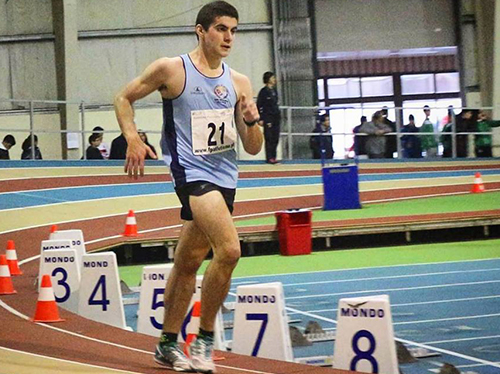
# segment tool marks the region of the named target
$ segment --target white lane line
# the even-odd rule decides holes
[[[435,341],[425,342],[421,344],[437,344],[454,342],[469,341],[474,340],[493,339],[500,338],[500,335],[495,335],[493,336],[489,336],[473,337],[469,338],[453,339],[447,340]]]
[[[489,299],[500,298],[500,295],[493,295],[491,296],[475,297],[467,298],[451,299],[431,301],[420,302],[408,303],[395,304],[391,304],[391,309],[396,307],[409,306],[415,306],[435,304],[446,303],[461,302],[465,302],[481,300]],[[333,309],[328,309],[310,310],[306,312],[313,313],[336,312],[339,310],[336,308]]]
[[[292,300],[305,299],[326,297],[342,295],[348,295],[376,293],[417,290],[424,289],[430,289],[450,287],[466,286],[475,285],[485,284],[500,283],[500,280],[491,280],[489,281],[470,282],[447,284],[434,285],[428,286],[406,287],[401,288],[379,289],[372,290],[350,291],[335,293],[298,296],[287,297],[286,300]]]
[[[354,282],[365,281],[379,280],[394,279],[407,278],[420,277],[433,276],[455,274],[459,274],[481,272],[496,271],[500,270],[500,268],[489,268],[487,269],[483,269],[463,270],[453,271],[437,272],[414,274],[408,274],[391,276],[373,277],[362,278],[346,279],[334,280],[328,281],[306,282],[285,284],[282,286],[286,287],[295,286],[314,285],[318,284],[320,285],[334,283]]]
[[[1,346],[0,347],[0,354],[2,350],[10,352],[17,353],[28,356],[31,356],[48,360],[75,365],[75,369],[78,369],[79,373],[83,367],[95,368],[100,370],[104,369],[108,373],[112,372],[130,374],[142,374],[138,372],[126,371],[118,369],[107,367],[95,365],[74,361],[47,356],[32,353],[20,350],[16,350]]]
[[[124,349],[150,355],[152,355],[155,353],[135,348],[95,338],[90,337],[83,335],[70,331],[58,328],[52,325],[42,323],[38,323],[34,322],[38,325],[50,329],[79,338],[87,340],[101,344],[109,345],[117,348]],[[278,373],[267,372],[255,370],[246,369],[235,367],[223,365],[216,364],[217,367],[239,371],[251,373],[262,374],[276,374]],[[0,301],[0,307],[2,307],[11,313],[25,320],[31,320],[28,316],[24,315],[1,300]]]
[[[461,358],[478,363],[489,366],[500,368],[500,364],[471,356],[451,351],[436,347],[431,346],[424,343],[419,343],[395,337],[395,340],[408,345],[415,346],[437,352]],[[294,308],[286,307],[287,310],[295,313],[319,319],[328,322],[332,323],[337,324],[336,320],[323,317],[315,315],[311,313],[303,312]]]
[[[404,264],[386,265],[371,267],[363,267],[343,269],[324,270],[312,271],[297,272],[293,273],[287,273],[273,274],[272,277],[283,276],[292,276],[304,274],[325,274],[339,272],[346,272],[363,270],[382,269],[388,269],[401,267],[401,268],[417,266],[429,266],[455,264],[467,263],[482,262],[498,262],[500,265],[500,258],[494,257],[495,258],[476,259],[454,260],[450,261],[432,262],[409,264]],[[244,276],[232,278],[235,280],[234,284],[237,284],[237,279],[264,278],[270,278],[270,275],[254,275],[250,276]],[[379,248],[366,248],[362,249],[358,249],[357,251],[376,251],[381,249]],[[260,282],[257,279],[254,283]],[[248,283],[251,281],[246,281],[244,282]]]
[[[465,320],[475,319],[482,318],[488,318],[499,317],[500,313],[496,313],[494,314],[476,315],[472,316],[452,317],[448,318],[436,319],[425,320],[413,321],[398,322],[394,322],[393,325],[405,325],[414,324],[431,323],[448,321]]]

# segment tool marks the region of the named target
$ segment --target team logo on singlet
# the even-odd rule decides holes
[[[218,85],[214,88],[214,92],[217,97],[215,100],[217,103],[226,104],[228,103],[227,96],[228,98],[229,92],[228,88],[223,85]]]

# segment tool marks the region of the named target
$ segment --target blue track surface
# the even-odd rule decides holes
[[[39,206],[59,203],[83,201],[117,197],[140,196],[164,193],[174,193],[172,182],[153,182],[151,183],[141,183],[95,186],[35,190],[7,193],[0,193],[0,210]],[[322,184],[322,178],[318,177],[299,177],[242,179],[238,180],[238,188],[265,187],[281,187],[314,184]],[[367,174],[358,176],[361,182],[390,180],[396,180],[469,176],[473,175],[474,171],[447,171],[445,172],[431,172],[384,174]],[[500,175],[500,170],[478,170],[484,175]]]
[[[299,311],[288,313],[290,320],[301,320],[293,325],[303,330],[309,320],[317,321],[325,331],[336,330],[337,306],[340,298],[388,294],[390,299],[395,337],[446,351],[441,356],[419,359],[416,363],[400,365],[405,374],[437,373],[444,362],[452,363],[462,372],[472,371],[481,374],[500,374],[500,367],[494,367],[494,363],[500,364],[500,259],[383,267],[241,278],[234,279],[227,301],[235,301],[236,286],[280,281],[284,285],[286,307]],[[294,357],[333,356],[334,341],[314,343],[311,347],[294,347]],[[137,305],[126,306],[127,324],[135,329]],[[232,330],[226,330],[227,339],[232,339]],[[224,317],[231,320],[234,316],[230,314]],[[471,356],[470,360],[459,355]]]

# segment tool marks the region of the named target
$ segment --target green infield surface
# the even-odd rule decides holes
[[[396,265],[445,262],[494,258],[500,258],[500,240],[486,240],[465,242],[399,246],[370,249],[337,250],[314,252],[310,255],[292,256],[271,255],[265,256],[242,257],[232,276],[239,277],[263,275],[308,272]],[[130,286],[138,286],[140,281],[143,265],[119,267],[120,278]],[[209,261],[205,261],[198,273],[203,274]]]
[[[406,199],[402,201],[363,204],[362,209],[346,210],[324,211],[319,210],[313,211],[312,222],[341,220],[346,219],[362,219],[378,217],[387,217],[456,212],[483,211],[482,210],[500,209],[500,192],[489,192],[480,194],[466,194],[428,198],[424,198]],[[276,223],[276,219],[273,214],[268,216],[264,216],[257,218],[237,220],[235,224],[240,227],[245,226],[268,225],[272,225]]]

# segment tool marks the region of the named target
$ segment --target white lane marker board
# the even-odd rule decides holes
[[[334,368],[342,369],[361,372],[374,373],[399,374],[391,312],[388,294],[376,296],[339,299],[336,336],[334,348]]]
[[[59,230],[54,232],[50,234],[49,239],[54,240],[70,240],[73,248],[75,248],[77,256],[80,265],[81,267],[83,255],[86,255],[86,250],[85,243],[82,230],[76,229],[72,230]]]
[[[75,249],[70,248],[68,249],[58,249],[42,251],[42,256],[40,262],[40,276],[44,274],[50,274],[52,285],[56,302],[59,306],[78,314],[78,295],[80,283],[80,268]]]
[[[283,287],[281,282],[237,286],[233,334],[232,351],[236,353],[286,361],[293,361],[293,354],[286,312]]]
[[[160,336],[163,327],[164,307],[164,298],[165,286],[174,264],[162,264],[157,265],[144,266],[142,274],[138,318],[137,331],[146,334],[156,337]],[[201,288],[203,277],[200,275],[196,277],[196,284],[191,301],[178,338],[179,342],[184,342],[188,334],[197,334],[199,327],[199,318],[192,318],[191,314],[193,309],[194,303],[201,300]],[[222,314],[219,310],[216,321],[214,335],[214,345],[217,350],[227,350],[222,320]]]
[[[93,320],[121,328],[126,328],[124,309],[118,272],[116,256],[114,252],[101,252],[103,253],[87,254],[83,255],[83,262],[79,295],[79,314],[84,317]]]

